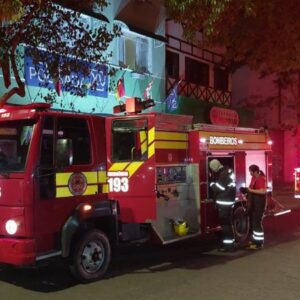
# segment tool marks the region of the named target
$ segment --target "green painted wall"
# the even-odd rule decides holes
[[[125,101],[125,97],[138,97],[143,98],[144,92],[149,82],[153,81],[151,92],[151,96],[155,100],[156,104],[151,110],[161,112],[165,111],[165,106],[163,102],[165,98],[165,44],[150,38],[150,54],[152,62],[151,75],[149,74],[138,76],[129,69],[119,70],[114,77],[110,78],[108,83],[109,89],[107,98],[102,98],[89,95],[82,97],[72,95],[63,91],[60,97],[54,90],[55,99],[54,108],[84,112],[109,113],[113,113],[113,107],[119,103],[115,96],[115,86],[118,79],[123,75],[126,94],[120,101]],[[30,86],[26,86],[26,95],[22,98],[16,95],[9,99],[9,103],[21,104],[25,104],[33,102],[41,102],[42,98],[38,94],[47,95],[48,89]],[[116,14],[116,11],[123,1],[112,1],[111,6],[104,12],[110,21],[108,26],[112,26],[112,16]],[[113,56],[110,61],[110,65],[119,69],[118,65],[117,48],[117,38],[111,44],[108,50],[112,50]],[[4,86],[2,74],[0,70],[0,95],[8,91]],[[20,61],[20,71],[21,77],[24,81],[24,62]],[[13,77],[11,89],[15,82]]]

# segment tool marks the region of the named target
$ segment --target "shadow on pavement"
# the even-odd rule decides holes
[[[144,245],[119,249],[118,252],[114,253],[111,265],[106,277],[101,283],[105,284],[105,280],[109,280],[125,274],[136,273],[162,272],[176,268],[193,269],[202,269],[224,264],[229,261],[238,259],[244,256],[250,255],[256,253],[240,249],[233,253],[220,253],[216,250],[217,244],[217,240],[212,236],[207,240],[192,240],[163,247],[162,246]],[[54,261],[46,265],[33,268],[13,268],[5,266],[0,266],[0,280],[7,283],[25,288],[34,291],[45,293],[49,293],[66,289],[74,286],[78,284],[71,276],[66,265],[61,261]],[[266,251],[277,245],[289,242],[300,238],[300,210],[296,210],[289,214],[271,218],[269,217],[265,218],[264,223],[266,239],[265,249],[259,251]]]

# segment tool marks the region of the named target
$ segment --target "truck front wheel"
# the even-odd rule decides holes
[[[71,272],[73,276],[82,282],[89,282],[97,280],[102,278],[106,272],[110,262],[111,256],[111,249],[109,241],[107,237],[103,232],[99,230],[94,229],[84,234],[81,238],[79,238],[75,244],[75,246],[70,267]]]

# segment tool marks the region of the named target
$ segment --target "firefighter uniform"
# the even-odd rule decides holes
[[[222,248],[220,249],[225,251],[234,249],[234,244],[235,240],[233,228],[232,223],[232,218],[233,206],[235,202],[235,197],[236,193],[235,182],[234,174],[232,169],[222,166],[220,162],[214,159],[209,163],[210,169],[216,174],[215,180],[210,183],[210,187],[213,192],[217,207],[218,211],[218,214],[223,231],[222,234]]]
[[[251,204],[250,217],[251,222],[252,234],[251,238],[256,248],[261,248],[264,243],[264,232],[262,224],[263,215],[265,210],[266,204],[266,194],[262,194],[250,193]],[[256,190],[262,189],[266,189],[266,180],[264,175],[260,173],[258,176],[253,176],[250,183],[249,188]],[[252,248],[255,249],[255,247]]]

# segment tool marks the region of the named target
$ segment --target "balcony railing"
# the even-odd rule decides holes
[[[229,106],[231,102],[231,94],[229,91],[225,91],[217,90],[211,87],[207,87],[191,83],[181,80],[177,90],[178,95],[196,99],[202,101],[209,102],[215,104],[219,104]],[[175,86],[177,84],[178,80],[168,77],[167,76],[166,85],[167,96]]]

